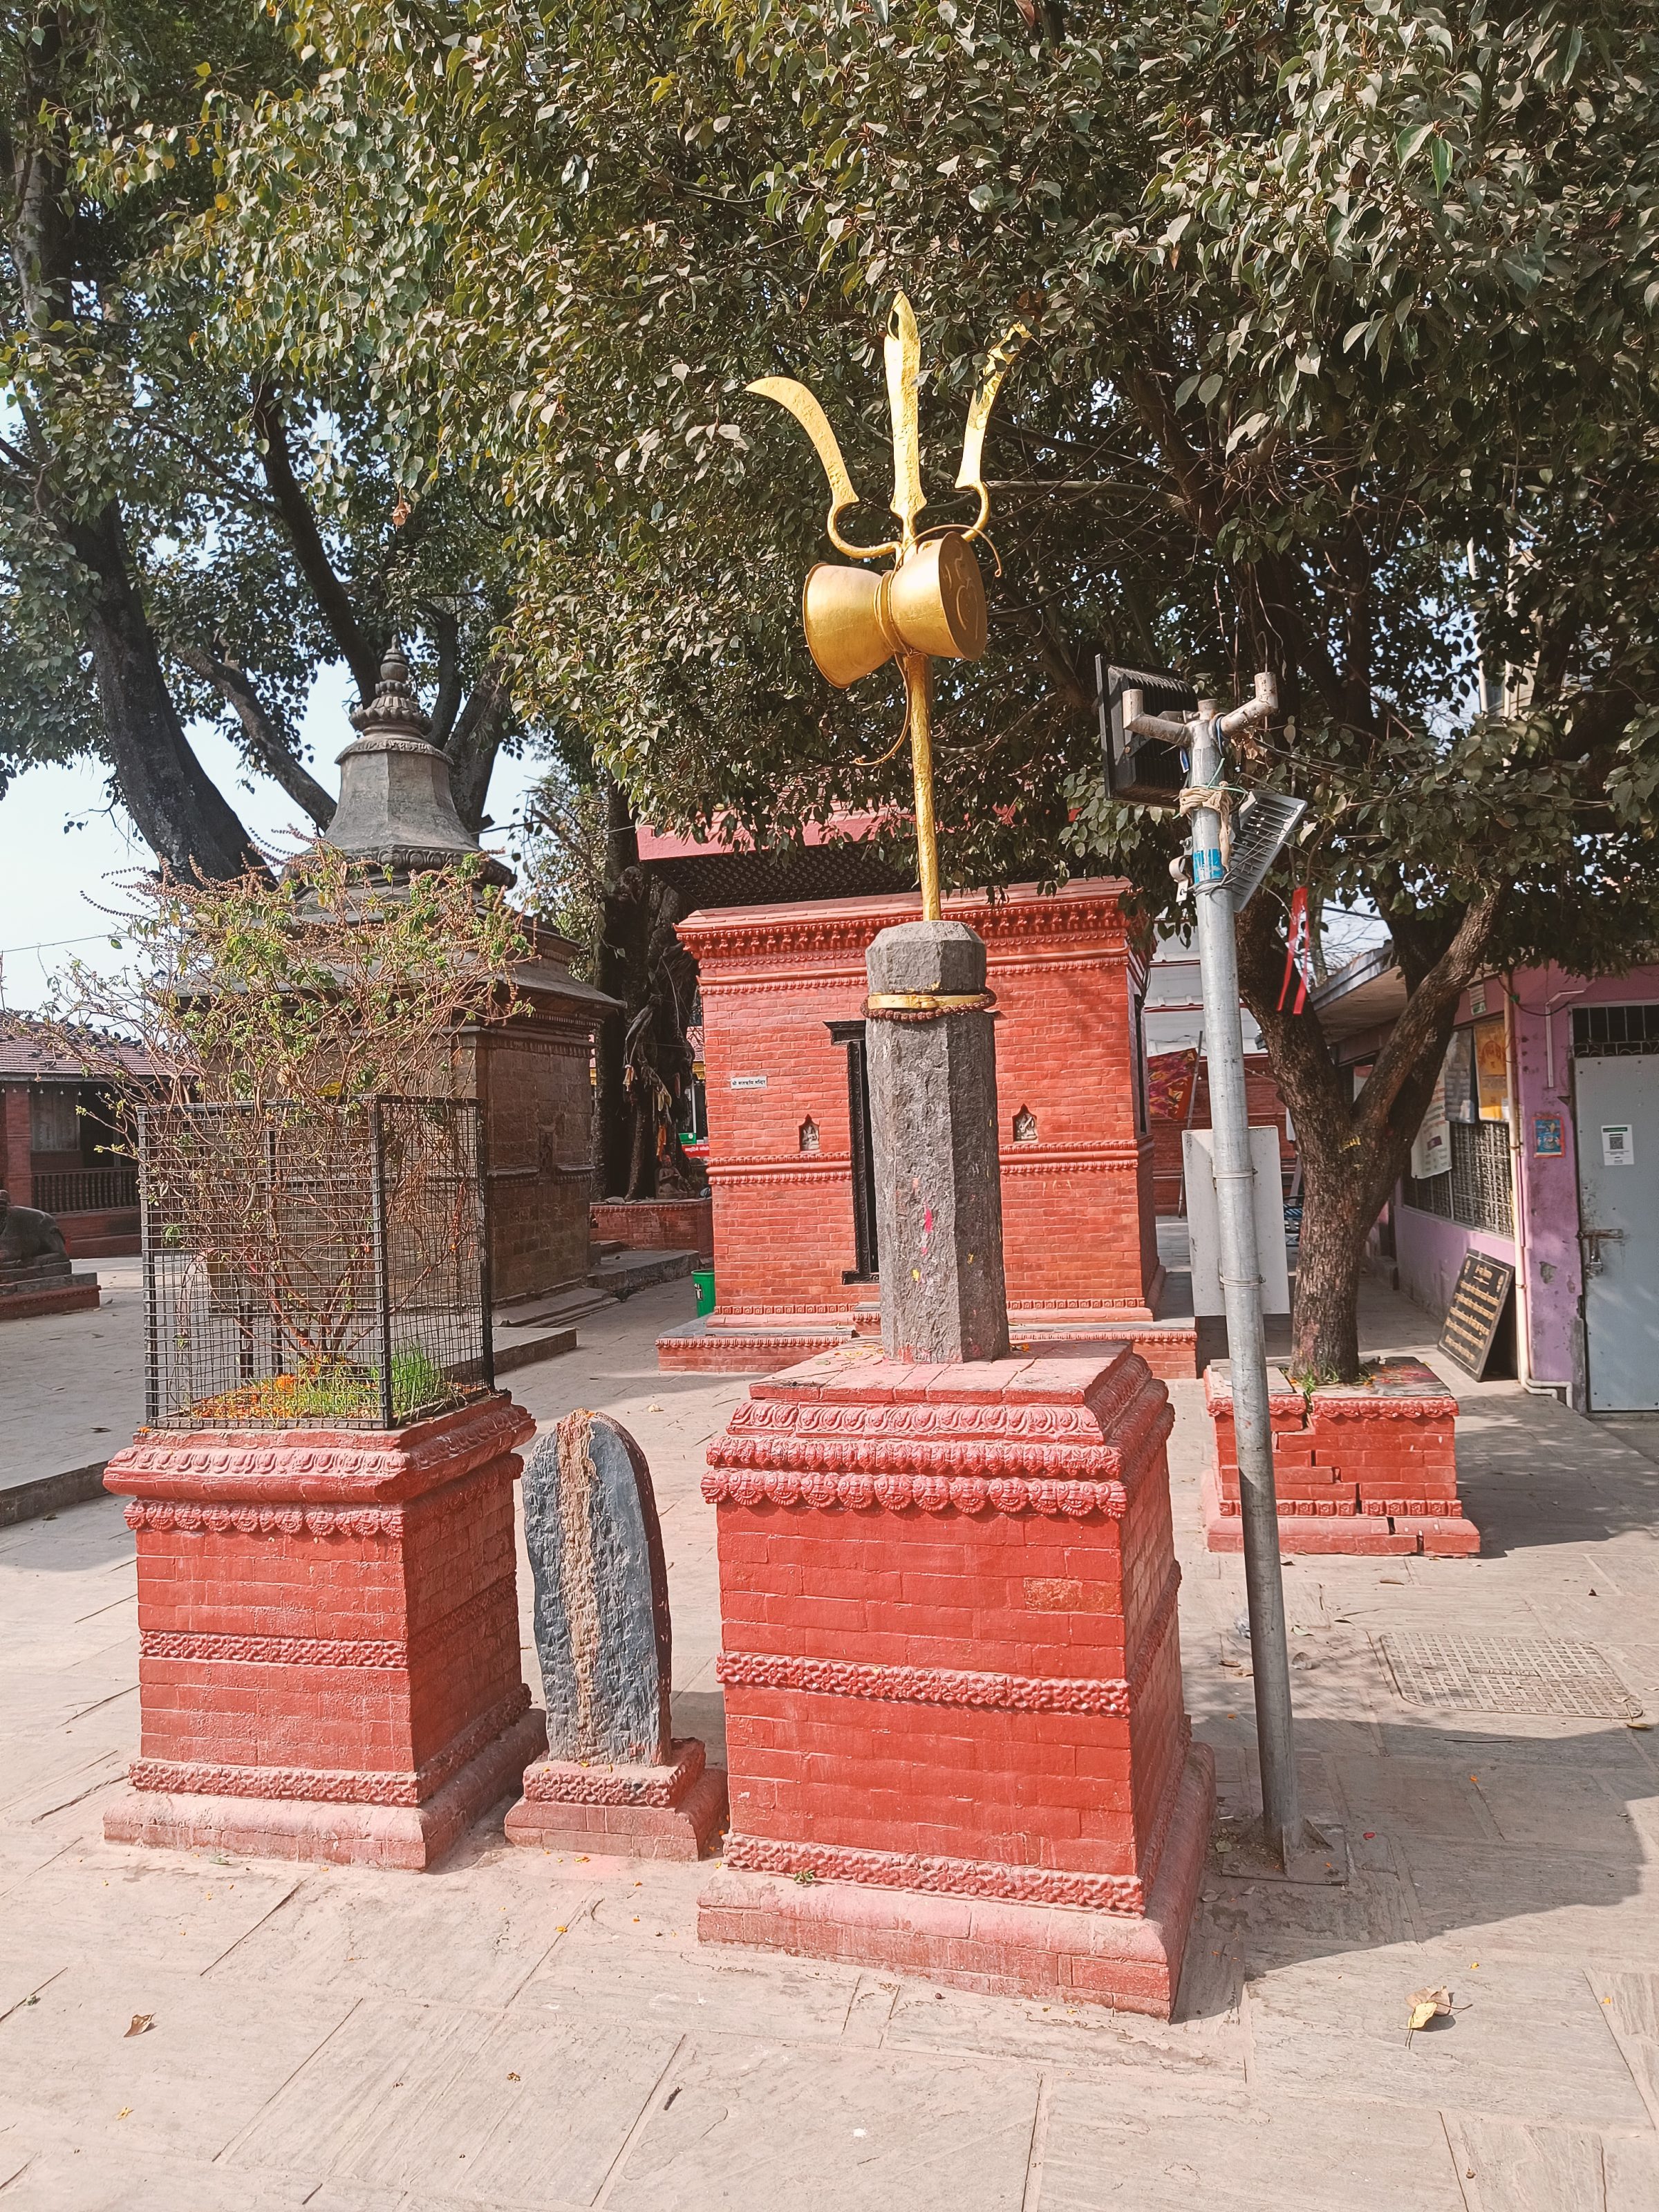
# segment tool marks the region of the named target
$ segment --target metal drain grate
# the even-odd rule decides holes
[[[1631,1719],[1639,1717],[1643,1709],[1593,1645],[1540,1638],[1492,1638],[1394,1631],[1376,1639],[1400,1697],[1407,1703],[1462,1711]]]

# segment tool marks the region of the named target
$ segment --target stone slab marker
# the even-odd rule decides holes
[[[549,1757],[526,1770],[523,1796],[507,1815],[506,1833],[514,1844],[658,1857],[696,1858],[721,1823],[726,1808],[725,1776],[707,1765],[701,1741],[672,1738],[670,1717],[672,1638],[665,1559],[648,1465],[634,1438],[609,1416],[578,1410],[540,1440],[524,1477],[526,1538],[535,1587],[535,1635],[547,1712]]]
[[[1010,1350],[1004,1273],[994,1036],[983,941],[963,923],[918,921],[881,931],[867,952],[866,1050],[875,1164],[883,1342],[888,1358],[933,1364],[1003,1358]]]

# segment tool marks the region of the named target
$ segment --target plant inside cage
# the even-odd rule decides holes
[[[139,1115],[149,1425],[198,1427],[398,1427],[448,1411],[492,1383],[477,1102],[436,1097],[376,1097],[354,1102],[191,1104],[146,1109]]]
[[[478,1106],[442,1092],[455,1080],[454,1038],[465,1023],[509,1019],[520,1008],[513,975],[530,949],[521,922],[473,858],[395,882],[319,842],[274,872],[258,867],[228,883],[150,873],[131,878],[130,910],[111,915],[126,961],[112,969],[71,961],[33,1035],[45,1034],[111,1092],[122,1152],[139,1159],[148,1347],[147,1421],[153,1426],[398,1426],[451,1407],[492,1380]]]

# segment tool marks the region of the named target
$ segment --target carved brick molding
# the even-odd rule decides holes
[[[1078,1480],[1062,1481],[1010,1478],[839,1474],[721,1471],[704,1477],[701,1492],[707,1502],[866,1510],[981,1512],[991,1510],[1006,1516],[1030,1514],[1081,1520],[1095,1513],[1121,1520],[1127,1502],[1121,1484]],[[984,1455],[963,1452],[961,1456],[983,1465]]]
[[[716,1659],[716,1674],[723,1684],[810,1692],[882,1701],[976,1709],[1127,1716],[1130,1690],[1125,1680],[1026,1677],[951,1669],[889,1666],[730,1651]]]
[[[1458,1409],[1455,1398],[1422,1396],[1411,1398],[1342,1399],[1316,1394],[1314,1407],[1317,1423],[1349,1421],[1357,1423],[1409,1422],[1443,1424],[1455,1421]]]
[[[805,911],[757,908],[737,911],[719,920],[699,915],[677,924],[677,934],[697,960],[808,952],[860,957],[879,928],[914,918],[920,908],[914,896],[839,901]],[[1054,893],[1036,894],[1032,887],[1016,887],[1016,895],[994,902],[970,897],[947,898],[945,918],[967,923],[992,947],[1085,945],[1121,951],[1126,937],[1121,902],[1129,885],[1117,879],[1097,879],[1084,886],[1065,886]]]
[[[343,1443],[337,1432],[323,1442],[305,1430],[267,1434],[233,1430],[205,1433],[146,1431],[107,1463],[105,1488],[143,1498],[222,1504],[256,1498],[263,1508],[284,1504],[366,1504],[406,1500],[441,1486],[471,1468],[489,1474],[520,1443],[534,1433],[533,1419],[504,1394],[495,1392],[460,1414],[444,1415],[400,1431],[364,1431],[361,1442]]]
[[[139,1759],[130,1765],[129,1779],[137,1790],[407,1807],[422,1805],[529,1709],[530,1692],[521,1685],[517,1692],[497,1702],[427,1763],[412,1772],[258,1767]]]
[[[1118,1364],[1134,1368],[1130,1407],[1115,1419],[1092,1405],[906,1403],[853,1405],[752,1398],[735,1408],[728,1429],[709,1446],[702,1494],[711,1502],[842,1504],[975,1511],[1106,1512],[1121,1518],[1125,1502],[1124,1472],[1133,1480],[1149,1466],[1174,1425],[1166,1391],[1133,1358]]]
[[[724,1865],[734,1870],[835,1881],[910,1891],[1050,1905],[1071,1906],[1133,1916],[1145,1911],[1145,1886],[1140,1878],[852,1848],[824,1844],[774,1842],[735,1833],[727,1837],[722,1852]]]
[[[568,1761],[540,1760],[525,1771],[523,1797],[531,1802],[672,1808],[678,1805],[706,1767],[706,1747],[699,1739],[678,1739],[675,1743],[675,1762],[665,1766],[585,1766]]]
[[[125,1520],[133,1530],[228,1533],[394,1539],[403,1533],[404,1512],[402,1507],[324,1507],[210,1504],[161,1499],[132,1499],[125,1509]]]

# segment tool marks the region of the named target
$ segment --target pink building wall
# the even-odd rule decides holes
[[[1396,1219],[1396,1262],[1401,1292],[1425,1310],[1438,1316],[1445,1312],[1465,1255],[1473,1249],[1513,1266],[1516,1261],[1516,1244],[1488,1231],[1467,1227],[1409,1206],[1401,1206]]]
[[[1396,1248],[1401,1290],[1431,1312],[1443,1313],[1465,1252],[1477,1249],[1513,1265],[1525,1254],[1520,1271],[1528,1379],[1571,1389],[1574,1403],[1582,1403],[1585,1373],[1579,1309],[1583,1289],[1571,1066],[1574,1008],[1659,1000],[1659,964],[1588,982],[1553,963],[1488,980],[1485,987],[1488,1015],[1507,1004],[1514,1092],[1510,1156],[1516,1190],[1516,1237],[1513,1242],[1401,1206],[1396,1211]],[[1562,1120],[1563,1151],[1558,1157],[1535,1152],[1537,1118],[1554,1115]],[[1467,995],[1456,1016],[1460,1024],[1472,1019]]]

